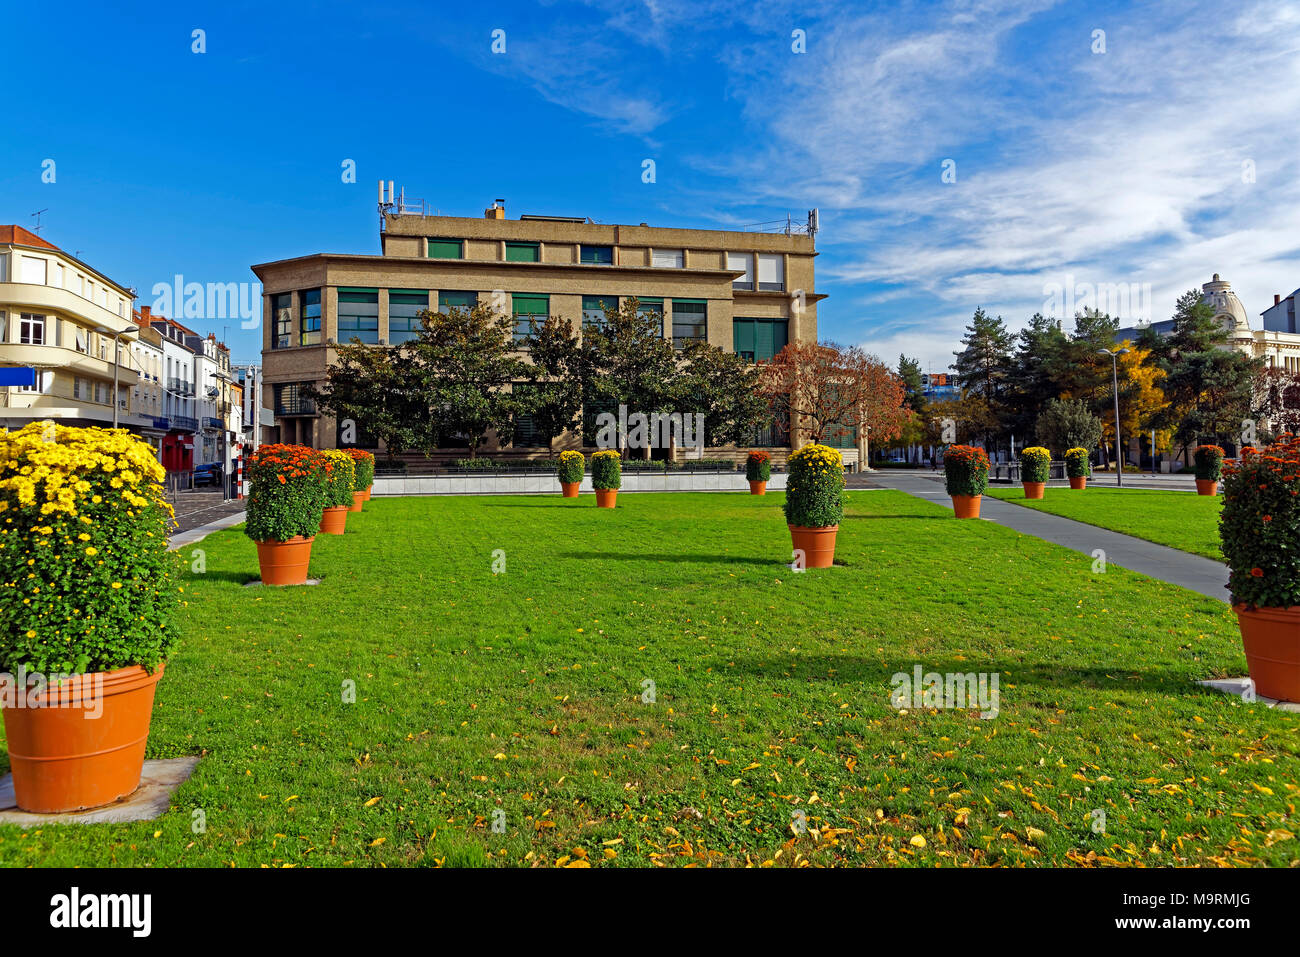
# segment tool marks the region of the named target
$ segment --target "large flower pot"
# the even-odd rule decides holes
[[[767,480],[758,481],[754,480],[748,480],[751,495],[765,495]]]
[[[1197,478],[1195,482],[1198,495],[1209,496],[1217,495],[1218,480],[1214,480]]]
[[[1069,488],[1077,490],[1082,490],[1086,488],[1087,476],[1071,476],[1069,479]]]
[[[1290,702],[1300,702],[1300,606],[1247,609],[1243,603],[1235,606],[1250,676],[1257,695]]]
[[[44,706],[4,707],[3,714],[16,803],[21,810],[36,813],[56,813],[103,806],[131,793],[139,787],[156,686],[164,667],[161,663],[152,675],[139,666],[81,676],[69,686],[46,691],[40,699]],[[15,688],[15,699],[25,706],[33,703],[23,689]]]
[[[1022,483],[1026,499],[1042,499],[1044,496],[1044,491],[1046,486],[1046,482],[1032,482],[1026,481]]]
[[[256,542],[261,579],[264,585],[301,585],[306,582],[311,549],[314,537],[297,536],[286,541],[262,541]]]
[[[969,518],[978,518],[980,514],[980,508],[981,496],[951,495],[955,517],[960,519]]]
[[[363,501],[368,501],[371,499],[371,495],[373,486],[367,486],[362,492],[363,497]]]
[[[353,504],[347,509],[351,512],[361,512],[363,509],[363,504],[365,500],[363,491],[354,491],[353,496]]]
[[[580,482],[561,482],[562,490],[562,496],[567,498],[570,497],[579,497]]]
[[[833,563],[838,525],[823,527],[808,527],[788,525],[794,549],[803,551],[805,568],[830,568]]]
[[[595,492],[598,507],[605,508],[615,508],[618,491],[617,489],[597,489]]]
[[[324,508],[319,529],[320,533],[340,535],[345,534],[346,519],[349,510],[349,506],[333,506]]]

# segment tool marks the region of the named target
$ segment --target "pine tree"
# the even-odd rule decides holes
[[[954,354],[956,359],[952,367],[963,395],[979,399],[984,410],[977,421],[964,424],[974,433],[983,435],[986,447],[992,448],[995,441],[1006,432],[1013,368],[1011,352],[1015,338],[1007,329],[1002,317],[989,317],[982,308],[977,308],[962,340],[963,350]]]

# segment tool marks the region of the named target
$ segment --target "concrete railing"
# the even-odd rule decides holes
[[[557,477],[554,473],[542,475],[490,476],[451,475],[400,477],[376,477],[372,493],[376,496],[405,495],[474,495],[559,494],[561,490]],[[621,492],[713,491],[748,491],[748,485],[743,472],[731,473],[662,473],[646,474],[624,473]],[[784,490],[787,477],[786,473],[773,473],[767,487],[775,491]],[[581,492],[592,493],[591,478],[588,474],[582,481]]]

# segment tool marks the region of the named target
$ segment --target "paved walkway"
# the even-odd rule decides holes
[[[985,496],[981,503],[981,518],[1001,524],[1022,533],[1046,540],[1089,555],[1096,549],[1104,549],[1106,561],[1150,577],[1162,580],[1225,602],[1230,599],[1227,590],[1228,568],[1222,563],[1123,534]],[[870,473],[869,487],[892,488],[951,509],[951,501],[945,490],[942,474],[878,470]]]

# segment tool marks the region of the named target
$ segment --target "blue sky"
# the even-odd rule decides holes
[[[591,0],[534,4],[134,4],[20,5],[9,9],[0,47],[11,80],[0,149],[0,221],[30,226],[41,208],[44,236],[139,291],[144,305],[159,281],[252,282],[251,263],[323,251],[377,253],[376,179],[392,179],[447,214],[476,216],[497,196],[508,211],[589,216],[598,221],[723,228],[822,211],[817,276],[821,337],[864,345],[893,363],[902,350],[941,370],[976,305],[1022,325],[1055,286],[1137,284],[1133,312],[1166,318],[1178,293],[1219,273],[1232,282],[1252,316],[1300,284],[1300,3],[1055,3],[1044,0],[878,4]],[[237,360],[257,359],[259,335],[230,322],[191,322],[226,338]],[[641,182],[644,159],[656,160],[656,183]],[[357,183],[342,183],[341,163],[356,162]],[[206,53],[190,52],[195,29],[205,30]],[[41,182],[45,159],[55,160],[56,182]],[[490,51],[497,29],[505,31],[506,53]],[[806,53],[791,50],[794,30],[806,34]],[[956,182],[942,182],[945,159],[955,163]]]

